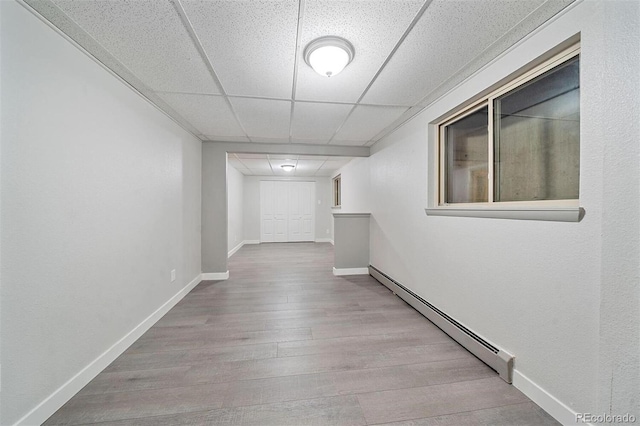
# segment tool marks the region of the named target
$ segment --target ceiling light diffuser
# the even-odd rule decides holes
[[[290,164],[284,164],[286,165],[281,165],[281,167],[284,171],[288,172],[292,172],[290,171],[294,170],[295,166]]]
[[[330,77],[334,76],[341,72],[353,59],[355,52],[352,44],[348,41],[342,38],[334,36],[325,36],[314,40],[307,45],[304,52],[304,56],[305,62],[315,70],[319,74],[323,76]]]

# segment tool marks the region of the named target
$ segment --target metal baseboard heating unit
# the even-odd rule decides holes
[[[501,378],[508,383],[512,383],[513,361],[514,357],[510,354],[488,342],[415,293],[376,268],[370,265],[369,270],[370,275],[384,285],[410,305],[456,341],[499,374]]]

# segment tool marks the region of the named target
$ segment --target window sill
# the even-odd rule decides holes
[[[331,209],[341,209],[341,206],[332,206]]]
[[[509,208],[487,208],[459,207],[439,207],[435,208],[426,208],[425,211],[428,216],[444,216],[467,217],[507,219],[570,222],[579,222],[584,216],[584,210],[580,207],[570,207],[552,208],[548,207],[536,208],[531,207]]]

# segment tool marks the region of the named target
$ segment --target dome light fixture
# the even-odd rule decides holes
[[[345,39],[335,36],[324,36],[311,41],[306,47],[304,51],[304,61],[319,74],[323,76],[330,77],[334,76],[341,72],[354,58],[355,52],[353,45]]]
[[[283,164],[285,165],[281,165],[281,167],[284,171],[289,172],[293,171],[295,168],[295,166],[291,164]]]

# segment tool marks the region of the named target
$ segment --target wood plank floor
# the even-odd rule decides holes
[[[558,423],[518,391],[370,276],[333,277],[333,246],[327,243],[246,245],[229,260],[230,279],[226,281],[203,281],[144,335],[45,423],[49,425],[101,424],[118,425],[392,425],[549,425]]]

